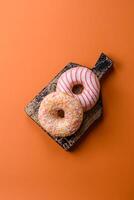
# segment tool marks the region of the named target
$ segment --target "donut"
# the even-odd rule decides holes
[[[40,125],[51,135],[53,136],[57,136],[64,137],[69,136],[76,132],[79,128],[82,122],[83,118],[83,109],[79,101],[73,97],[61,92],[53,92],[44,97],[44,98],[41,103],[38,112],[38,117]]]
[[[97,102],[99,98],[100,88],[100,83],[95,73],[91,70],[85,67],[78,66],[70,69],[63,73],[59,78],[57,82],[56,91],[59,92],[63,92],[74,97],[79,100],[82,106],[84,111],[87,111],[91,109]],[[82,91],[79,93],[75,93],[73,90],[73,88],[78,87],[76,86],[82,87]]]

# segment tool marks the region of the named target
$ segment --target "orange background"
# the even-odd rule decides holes
[[[0,2],[0,115],[0,200],[64,200],[130,200],[134,199],[134,106],[133,108],[134,97],[134,4],[133,0],[109,0],[97,0],[93,1],[89,0],[41,0],[37,1],[27,0],[20,1],[16,0],[5,0]],[[31,119],[27,117],[23,110],[24,106],[62,69],[64,65],[71,61],[92,67],[103,50],[115,63],[115,69],[105,81],[102,87],[104,110],[104,118],[80,144],[72,153],[66,152],[61,148],[38,127]]]

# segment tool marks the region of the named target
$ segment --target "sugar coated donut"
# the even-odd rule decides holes
[[[97,77],[93,71],[85,67],[83,67],[79,66],[79,67],[72,68],[63,73],[59,78],[57,84],[56,91],[60,91],[68,94],[72,96],[73,96],[79,100],[82,106],[84,111],[90,110],[96,103],[99,97],[100,89],[100,83]],[[81,85],[83,88],[81,92],[82,93],[77,94],[73,92],[73,88],[77,85]]]
[[[61,92],[53,92],[49,94],[42,100],[42,101],[39,108],[38,114],[38,118],[41,125],[50,135],[55,136],[59,136],[63,137],[71,135],[76,132],[79,128],[82,122],[83,118],[83,109],[79,101],[73,97]]]

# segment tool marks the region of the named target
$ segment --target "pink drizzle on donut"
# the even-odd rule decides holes
[[[56,89],[57,91],[61,91],[70,95],[73,96],[79,100],[83,107],[84,111],[86,111],[92,108],[96,103],[99,97],[100,88],[100,84],[98,79],[96,75],[93,72],[93,71],[85,67],[79,67],[72,68],[63,73],[58,80]],[[72,91],[73,86],[78,84],[82,84],[84,88],[81,94],[74,94]]]

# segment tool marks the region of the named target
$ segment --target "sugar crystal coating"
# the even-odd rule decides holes
[[[71,135],[76,132],[79,128],[82,122],[83,118],[83,109],[79,101],[73,97],[61,92],[53,92],[49,94],[43,99],[39,108],[38,114],[38,118],[41,125],[50,135],[54,136],[58,136],[65,137]],[[64,117],[59,116],[58,113],[59,110],[62,110],[64,113]]]

